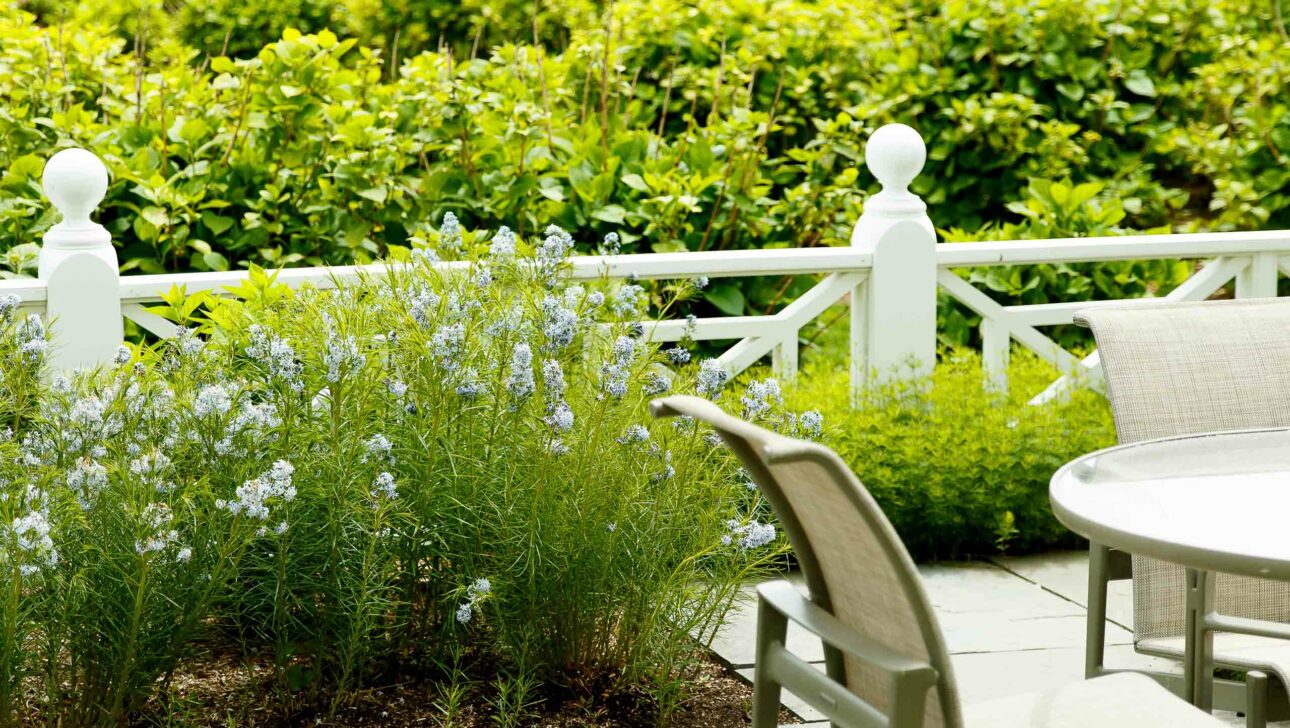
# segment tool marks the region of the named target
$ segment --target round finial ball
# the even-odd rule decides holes
[[[104,198],[108,185],[108,176],[106,167],[96,155],[84,149],[70,148],[59,152],[49,159],[43,171],[42,184],[45,195],[63,215],[63,223],[70,227],[76,227],[90,223],[90,215]]]
[[[919,132],[906,125],[897,123],[883,126],[873,133],[865,146],[865,161],[868,168],[886,190],[904,191],[922,169],[926,160],[926,146]]]

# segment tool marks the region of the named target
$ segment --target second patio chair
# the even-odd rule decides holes
[[[1218,728],[1225,724],[1184,703],[1147,677],[1129,673],[1080,682],[1058,690],[992,701],[962,711],[945,642],[911,557],[872,497],[835,453],[822,445],[787,438],[728,415],[711,401],[678,395],[651,403],[655,416],[687,416],[710,424],[741,461],[775,511],[792,546],[810,592],[809,598],[785,580],[760,585],[752,728],[774,728],[784,688],[822,712],[839,728],[1076,728]],[[789,652],[784,645],[790,619],[821,638],[825,646],[826,671],[822,672]]]
[[[1075,322],[1090,327],[1095,335],[1120,443],[1128,443],[1157,438],[1218,431],[1290,426],[1290,300],[1261,299],[1257,300],[1190,303],[1145,302],[1080,311]],[[1135,649],[1150,655],[1182,659],[1184,647],[1184,614],[1186,598],[1183,567],[1132,555],[1130,571],[1127,556],[1092,542],[1090,549],[1088,632],[1085,676],[1105,675],[1104,652],[1108,581],[1131,577],[1133,581]],[[1215,589],[1218,612],[1226,615],[1290,623],[1290,583],[1218,574]],[[1290,675],[1290,642],[1269,638],[1219,633],[1214,638],[1215,665],[1238,671],[1258,670],[1270,672],[1282,693]],[[1215,706],[1235,710],[1249,701],[1240,682],[1220,681],[1215,689]],[[1155,676],[1167,685],[1181,684],[1181,678],[1162,674]],[[1263,725],[1265,716],[1252,714],[1250,725]]]

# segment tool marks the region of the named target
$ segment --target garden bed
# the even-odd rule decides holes
[[[328,728],[378,726],[391,728],[450,725],[459,728],[480,728],[509,724],[497,714],[496,697],[483,688],[487,681],[466,681],[461,702],[450,708],[449,683],[440,675],[419,671],[417,665],[403,665],[378,686],[357,693],[350,704],[329,718],[317,710],[290,704],[276,688],[272,655],[247,656],[214,645],[186,663],[173,678],[168,696],[152,701],[140,718],[139,725],[178,725],[187,728],[226,728],[230,726],[320,726]],[[658,721],[659,704],[644,690],[608,691],[591,699],[552,689],[536,699],[513,724],[549,728],[652,728]],[[701,650],[695,650],[682,677],[687,695],[672,715],[671,724],[691,728],[741,728],[748,724],[752,693],[751,686]],[[779,724],[799,723],[798,717],[782,710]]]

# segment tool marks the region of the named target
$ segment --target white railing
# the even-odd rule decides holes
[[[1290,231],[1277,231],[938,244],[924,203],[907,189],[926,161],[923,141],[912,128],[890,124],[874,133],[866,147],[866,163],[883,188],[868,200],[847,248],[788,249],[574,257],[571,264],[574,279],[638,277],[642,279],[721,278],[773,275],[824,276],[814,287],[778,312],[766,315],[661,321],[650,324],[649,335],[657,341],[676,341],[688,334],[698,340],[735,341],[719,359],[733,375],[770,356],[777,375],[790,379],[797,373],[799,331],[837,303],[849,300],[851,308],[850,355],[853,391],[895,377],[919,377],[928,374],[935,362],[938,288],[980,316],[984,375],[991,387],[1006,391],[1009,354],[1016,343],[1052,363],[1063,375],[1032,401],[1040,403],[1061,395],[1078,383],[1101,386],[1096,352],[1081,359],[1039,330],[1044,327],[1071,323],[1078,309],[1123,304],[1123,300],[1003,306],[960,276],[955,270],[983,267],[1126,260],[1185,259],[1205,261],[1189,279],[1162,298],[1144,300],[1202,301],[1234,280],[1237,297],[1276,297],[1278,276],[1290,273]],[[161,337],[177,336],[178,326],[147,310],[174,286],[219,294],[245,280],[246,272],[193,273],[120,277],[110,235],[89,217],[106,192],[107,174],[100,160],[84,150],[72,149],[57,153],[45,167],[44,190],[64,219],[45,234],[38,279],[0,281],[0,292],[19,295],[24,309],[52,318],[53,364],[62,371],[109,361],[123,338],[122,317]],[[366,266],[284,269],[277,280],[287,285],[326,288],[387,270],[385,263]],[[464,263],[440,263],[447,270]]]

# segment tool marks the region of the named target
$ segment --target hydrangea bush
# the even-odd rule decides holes
[[[160,311],[184,327],[176,339],[122,350],[114,366],[68,379],[41,377],[45,329],[3,302],[1,416],[6,419],[0,464],[0,724],[32,711],[67,725],[118,723],[158,694],[195,644],[215,642],[272,655],[280,689],[309,704],[338,709],[360,689],[403,665],[457,665],[468,654],[506,674],[537,677],[514,684],[573,688],[672,684],[693,644],[686,635],[710,636],[740,583],[781,561],[785,548],[759,495],[712,432],[688,420],[652,421],[646,403],[667,392],[697,392],[785,432],[819,434],[819,415],[786,413],[775,381],[759,381],[736,393],[716,361],[690,359],[688,341],[664,351],[646,339],[645,306],[670,306],[635,282],[570,282],[565,260],[573,238],[554,227],[531,243],[504,229],[488,236],[447,221],[406,260],[359,284],[291,291],[258,270],[229,297],[171,294]],[[692,295],[701,281],[663,287],[672,298]]]

